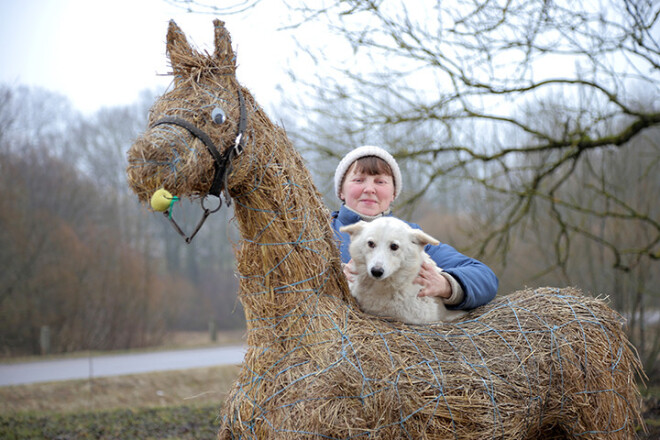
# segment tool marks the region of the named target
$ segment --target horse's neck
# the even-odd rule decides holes
[[[242,182],[230,188],[235,204],[235,213],[242,239],[238,257],[238,270],[240,278],[240,298],[245,310],[248,328],[248,344],[255,345],[295,339],[313,327],[324,325],[317,319],[320,307],[329,301],[337,303],[345,300],[347,293],[346,283],[341,274],[339,254],[329,220],[329,213],[323,204],[301,157],[291,146],[283,131],[278,131],[274,137],[262,136],[247,146],[231,177]]]

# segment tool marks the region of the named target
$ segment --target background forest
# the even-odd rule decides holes
[[[379,144],[396,155],[405,177],[404,191],[396,206],[397,214],[420,224],[428,233],[489,264],[500,277],[500,296],[527,286],[576,286],[595,295],[608,296],[612,305],[628,319],[630,337],[642,357],[646,373],[657,380],[660,375],[660,152],[658,9],[648,2],[622,2],[617,20],[592,10],[563,8],[561,2],[513,2],[501,7],[492,2],[457,2],[457,8],[419,17],[396,2],[334,2],[322,11],[303,6],[295,10],[298,25],[326,25],[353,50],[351,57],[369,60],[373,70],[355,74],[355,63],[333,63],[346,68],[324,69],[323,53],[307,52],[320,71],[318,78],[299,78],[292,71],[292,81],[306,99],[283,98],[276,115],[304,155],[330,210],[339,207],[330,184],[335,165],[347,150],[361,144]],[[45,90],[3,85],[0,89],[0,350],[4,356],[41,352],[44,332],[48,332],[52,352],[140,347],[158,344],[170,330],[206,330],[211,323],[221,329],[243,328],[244,318],[236,296],[233,247],[239,238],[231,223],[231,208],[212,215],[193,242],[187,246],[163,217],[139,205],[125,183],[126,150],[146,126],[147,111],[159,91],[146,91],[133,106],[107,108],[86,116],[73,109],[67,98]],[[534,63],[549,55],[574,57],[574,70],[555,77],[535,74]],[[187,225],[195,223],[200,213],[196,207],[182,202],[174,209]],[[500,65],[501,56],[516,60],[514,68]]]

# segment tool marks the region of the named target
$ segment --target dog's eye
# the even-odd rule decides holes
[[[368,243],[367,243],[370,248],[375,248],[376,246],[375,242],[371,240],[369,240]]]
[[[390,245],[390,249],[393,251],[395,251],[399,249],[399,245],[395,243],[391,243]]]

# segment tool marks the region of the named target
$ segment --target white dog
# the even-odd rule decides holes
[[[419,272],[424,261],[438,267],[423,249],[426,244],[438,244],[438,241],[421,230],[413,228],[401,220],[391,217],[381,217],[369,222],[362,221],[339,229],[349,234],[351,238],[349,249],[357,277],[349,285],[352,294],[365,312],[384,317],[391,317],[410,324],[422,324],[439,321],[455,321],[468,312],[447,310],[441,298],[418,297],[421,286],[413,283]]]

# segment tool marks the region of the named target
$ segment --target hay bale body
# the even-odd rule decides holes
[[[472,312],[466,320],[455,324],[415,326],[369,317],[341,299],[308,302],[294,313],[303,323],[299,334],[287,330],[283,346],[263,340],[254,340],[230,399],[226,429],[239,438],[368,438],[461,439],[632,438],[639,419],[637,390],[632,379],[639,364],[623,332],[621,318],[602,301],[585,296],[573,289],[545,289],[519,291]],[[316,320],[327,321],[319,328],[314,325]],[[273,330],[264,324],[262,331]]]
[[[470,313],[459,323],[420,326],[408,325],[363,314],[348,291],[327,211],[299,154],[293,149],[284,131],[272,123],[243,88],[248,110],[245,152],[233,161],[226,189],[235,201],[235,214],[242,237],[238,251],[239,297],[246,312],[248,348],[243,366],[223,408],[223,427],[219,436],[228,439],[354,438],[385,439],[520,439],[553,438],[621,439],[634,438],[635,426],[641,422],[635,377],[640,364],[623,331],[621,317],[601,301],[569,288],[526,290],[503,297]],[[188,46],[180,30],[171,22],[168,34],[168,50],[177,85],[154,105],[150,121],[169,114],[183,117],[203,128],[223,151],[233,145],[237,118],[235,60],[228,35],[222,23],[216,20],[216,47],[214,56],[199,54]],[[213,177],[213,162],[205,146],[187,131],[165,125],[147,130],[129,151],[129,182],[141,201],[162,186],[181,198],[205,195]],[[211,108],[222,103],[230,120],[225,126],[209,122]]]

